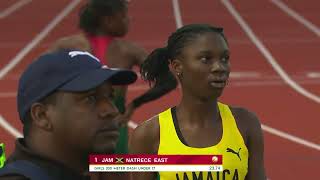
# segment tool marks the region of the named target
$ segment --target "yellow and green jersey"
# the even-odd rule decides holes
[[[213,146],[202,148],[198,148],[187,146],[180,140],[175,127],[174,121],[176,121],[172,113],[176,113],[171,108],[159,114],[160,136],[160,140],[158,152],[159,155],[172,155],[176,154],[183,155],[222,155],[223,167],[223,171],[219,172],[159,172],[159,179],[162,180],[202,180],[244,180],[248,170],[248,161],[249,153],[242,136],[238,128],[234,117],[230,109],[226,104],[218,103],[219,110],[222,121],[223,132],[222,137],[219,143]]]

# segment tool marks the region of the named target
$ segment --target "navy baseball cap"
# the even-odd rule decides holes
[[[75,92],[83,92],[94,88],[106,81],[110,81],[114,85],[127,85],[136,81],[137,77],[136,73],[132,71],[112,68],[108,68],[107,66],[101,64],[97,58],[88,52],[76,50],[62,50],[40,56],[40,57],[28,66],[21,76],[19,81],[17,98],[18,110],[21,121],[23,121],[26,114],[31,108],[32,104],[46,97],[57,90]]]

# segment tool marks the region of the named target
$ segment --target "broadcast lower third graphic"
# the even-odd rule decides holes
[[[89,160],[90,161],[89,170],[91,172],[150,172],[173,171],[177,172],[181,171],[185,172],[192,171],[223,171],[222,160],[222,155],[90,155]]]

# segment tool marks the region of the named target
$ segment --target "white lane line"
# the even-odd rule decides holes
[[[0,70],[0,80],[24,58],[32,49],[40,43],[40,41],[44,39],[50,32],[50,31],[54,29],[56,25],[58,25],[63,19],[65,17],[82,1],[80,0],[74,0],[69,4],[52,20],[36,37],[26,46],[11,60],[9,62],[5,67]]]
[[[260,73],[256,72],[231,72],[230,74],[230,78],[238,79],[247,78],[258,78],[262,76]]]
[[[35,46],[49,34],[52,29],[78,5],[81,1],[82,0],[74,0],[69,4],[51,21],[34,39],[24,48],[18,53],[14,59],[10,60],[8,64],[2,69],[0,71],[0,80],[12,69],[32,50]],[[0,125],[13,135],[16,137],[20,136],[21,134],[13,127],[1,116],[0,117]]]
[[[309,78],[320,78],[320,72],[310,72],[305,75]]]
[[[320,145],[306,140],[293,135],[287,133],[273,128],[263,124],[261,125],[263,130],[269,133],[283,138],[304,146],[320,151]],[[138,124],[132,121],[129,121],[128,124],[129,127],[133,129],[135,129],[138,125]]]
[[[221,0],[221,1],[236,20],[244,31],[248,36],[250,39],[264,56],[266,60],[270,63],[273,68],[286,83],[296,91],[306,97],[318,103],[320,103],[320,97],[308,91],[295,82],[283,69],[272,55],[270,52],[259,39],[254,33],[250,27],[243,19],[241,16],[229,1],[230,0]]]
[[[133,129],[134,129],[139,125],[135,123],[136,122],[130,121],[129,120],[128,125],[129,127]]]
[[[8,16],[23,6],[31,2],[33,0],[21,0],[17,2],[12,5],[6,9],[0,12],[0,19],[2,19]]]
[[[274,135],[278,136],[291,141],[313,149],[320,151],[320,144],[317,144],[306,140],[298,137],[279,130],[273,128],[266,125],[262,124],[262,129],[267,132]]]
[[[319,37],[320,37],[320,28],[319,28],[314,24],[309,21],[301,15],[299,14],[295,11],[287,6],[286,4],[279,0],[270,0],[271,2],[290,16],[302,24]]]
[[[278,130],[267,126],[266,125],[262,125],[262,128],[263,130],[278,136],[292,141],[296,143],[301,144],[308,147],[319,150],[319,145],[314,143],[309,142],[303,139]],[[241,20],[239,24],[247,31],[250,32],[252,32],[248,34],[253,34],[253,37],[256,37],[248,26],[242,19],[239,14],[235,11],[231,4],[226,0],[222,0],[222,1],[226,6],[230,12],[234,12],[232,13],[236,18]],[[129,123],[129,127],[133,128],[137,127],[138,124],[135,123],[131,121],[131,123]],[[177,22],[181,21],[182,23],[181,17],[175,16],[176,19],[180,18],[180,20],[176,20],[176,22]],[[320,102],[320,98],[316,97],[318,101],[316,102]],[[260,41],[258,41],[261,47],[261,45],[264,47]],[[252,35],[250,35],[251,39],[258,39],[256,38],[252,38]],[[272,57],[270,53],[267,51],[269,55],[268,57],[270,56]],[[284,73],[279,73],[282,78],[281,74],[283,74]],[[287,76],[285,72],[284,74],[288,77],[288,74]],[[284,72],[281,68],[282,72]],[[241,24],[244,24],[244,26],[242,25]],[[177,26],[178,28],[178,23]],[[289,79],[292,81],[290,78]]]
[[[173,7],[176,24],[176,27],[179,28],[183,26],[181,15],[180,7],[179,4],[179,0],[172,0]]]
[[[17,93],[15,92],[0,92],[0,98],[11,98],[16,97]]]
[[[15,128],[8,123],[8,121],[6,121],[0,114],[0,126],[1,126],[8,132],[13,136],[16,138],[21,137],[23,137],[23,135]]]
[[[262,124],[262,129],[267,132],[274,135],[279,136],[283,138],[294,142],[308,147],[316,150],[320,151],[320,145],[303,139],[284,132],[270,127],[266,125]],[[18,137],[23,137],[23,136],[18,130],[13,127],[0,115],[0,125],[12,135],[17,138]],[[138,124],[132,121],[129,121],[128,124],[129,127],[133,129],[135,129],[138,125]]]
[[[255,79],[259,79],[258,78],[263,80],[266,79],[278,79],[279,76],[277,75],[270,75],[265,73],[261,73],[253,71],[234,71],[230,73],[230,78],[233,79],[243,79],[245,80],[249,78]],[[302,75],[296,74],[290,75],[296,79],[304,80],[307,79],[311,79],[320,78],[320,72],[304,72],[304,74]],[[1,80],[6,80],[15,81],[19,80],[20,76],[22,72],[17,72],[19,73],[12,73]],[[138,72],[136,72],[139,78],[142,75]]]
[[[230,73],[230,78],[240,79],[243,78],[259,78],[263,76],[261,73],[253,71],[235,71]],[[19,80],[20,76],[22,72],[18,72],[20,73],[12,73],[1,80]],[[137,75],[141,80],[141,76],[140,72],[136,72]]]
[[[230,82],[227,87],[234,87],[232,88],[241,87],[263,87],[261,86],[267,87],[286,86],[285,82],[278,77],[280,76],[274,77],[269,77],[265,78],[261,77],[262,78],[257,78],[254,76],[245,76],[244,78],[236,77],[232,77],[230,78]],[[297,80],[298,83],[302,85],[319,85],[320,83],[320,75],[319,73],[319,77],[315,77],[301,78]],[[140,83],[133,85],[129,86],[128,90],[129,92],[144,91],[150,88],[148,84],[144,83]],[[0,98],[16,98],[17,92],[13,91],[0,91]],[[314,76],[318,74],[315,74],[311,76]]]

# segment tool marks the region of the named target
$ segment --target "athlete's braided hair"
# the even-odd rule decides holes
[[[124,10],[127,6],[127,1],[125,0],[89,0],[89,2],[83,6],[79,14],[79,25],[80,29],[81,29],[86,32],[92,34],[96,33],[96,31],[98,27],[102,17],[107,16],[111,16],[115,14],[117,12]]]
[[[169,65],[171,61],[181,54],[182,49],[200,35],[204,33],[213,32],[220,34],[227,42],[223,32],[223,28],[217,27],[212,26],[207,24],[190,24],[178,29],[176,32],[172,33],[167,42],[166,46],[162,48],[158,48],[152,51],[151,53],[144,62],[141,67],[141,72],[142,78],[154,86],[151,89],[141,96],[137,98],[133,101],[135,106],[139,106],[144,103],[151,101],[158,98],[175,89],[177,85],[177,81],[175,77],[169,69]]]

